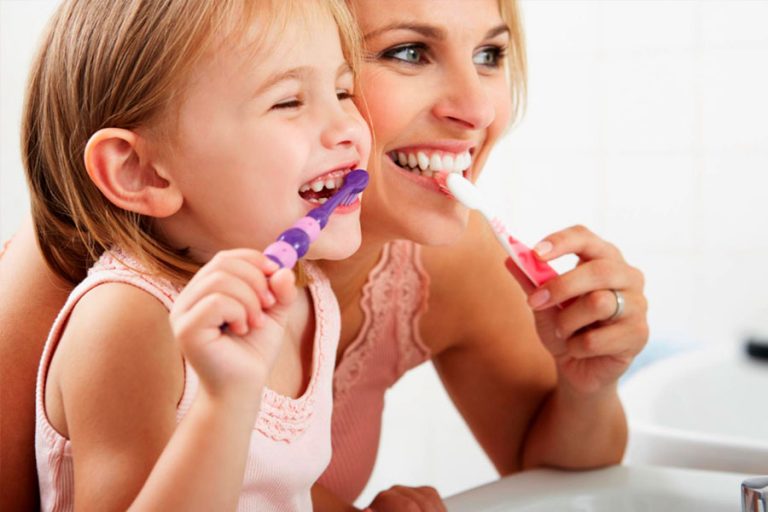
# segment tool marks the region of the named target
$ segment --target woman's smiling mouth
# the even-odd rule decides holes
[[[472,164],[472,150],[467,150],[457,153],[445,151],[420,149],[421,150],[407,149],[389,151],[387,155],[397,166],[414,174],[430,178],[432,177],[434,173],[439,171],[465,174]]]

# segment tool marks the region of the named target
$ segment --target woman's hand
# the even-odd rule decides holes
[[[533,309],[538,333],[545,346],[554,356],[561,380],[577,392],[591,394],[614,385],[646,343],[648,336],[648,327],[646,319],[647,302],[643,292],[644,280],[642,273],[626,263],[618,249],[582,226],[575,226],[550,235],[536,246],[536,255],[545,262],[570,253],[578,255],[579,263],[575,268],[547,282],[538,288],[533,287],[511,261],[507,259],[507,267],[528,294],[528,303]],[[618,298],[614,291],[618,292],[623,299],[623,310],[619,309]]]
[[[220,396],[234,391],[249,394],[256,392],[263,386],[278,356],[284,337],[289,308],[297,294],[292,271],[285,269],[279,270],[277,265],[257,250],[237,249],[218,253],[214,258],[199,270],[182,291],[173,306],[170,317],[173,331],[183,353],[197,373],[203,386],[211,395]]]
[[[445,512],[446,508],[438,493],[434,488],[426,486],[420,487],[411,487],[396,485],[385,491],[378,493],[365,512]]]

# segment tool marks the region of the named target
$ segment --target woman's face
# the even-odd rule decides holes
[[[499,13],[498,0],[352,0],[352,6],[365,40],[366,58],[361,72],[362,94],[361,111],[368,117],[374,132],[374,145],[369,166],[372,181],[364,197],[363,220],[366,233],[388,238],[407,238],[425,244],[439,245],[454,242],[467,225],[467,210],[440,192],[430,175],[436,169],[459,171],[472,180],[476,180],[489,152],[510,121],[513,106],[503,58],[509,42],[509,32]]]

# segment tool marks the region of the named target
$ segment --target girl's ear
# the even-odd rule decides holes
[[[85,166],[91,180],[107,198],[111,202],[122,209],[157,218],[167,217],[177,212],[183,203],[182,194],[171,178],[160,171],[149,157],[146,145],[141,137],[133,131],[115,128],[104,128],[91,135],[84,152]]]

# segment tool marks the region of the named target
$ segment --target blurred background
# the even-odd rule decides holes
[[[646,273],[651,342],[632,369],[675,352],[716,345],[739,344],[752,325],[768,317],[768,33],[768,0],[522,0],[529,61],[529,95],[526,115],[498,146],[479,183],[502,209],[512,233],[530,243],[571,224],[583,224],[620,247],[628,261]],[[381,454],[373,478],[359,503],[367,503],[375,492],[395,483],[435,485],[445,496],[496,478],[495,472],[451,406],[429,364],[409,373],[388,395]],[[12,235],[29,208],[18,150],[19,119],[26,76],[38,37],[56,2],[49,0],[0,0],[0,240]]]

